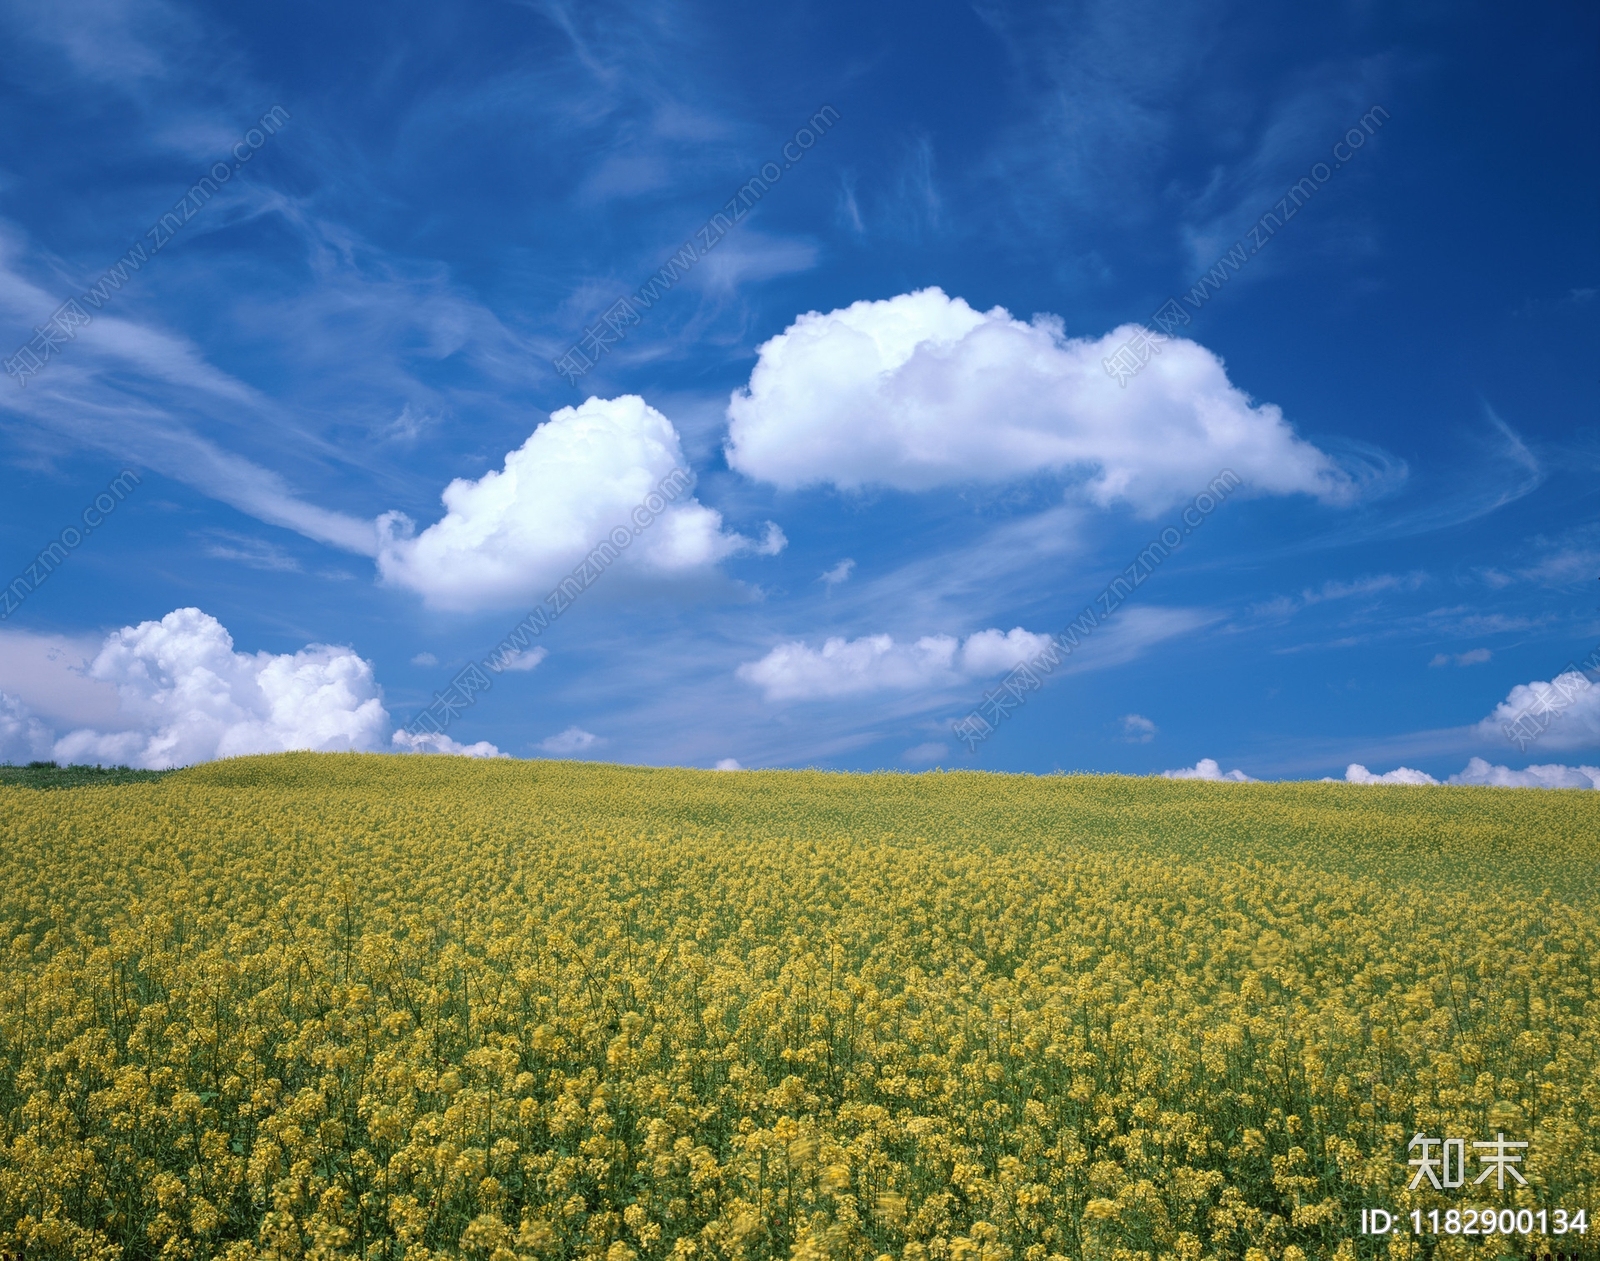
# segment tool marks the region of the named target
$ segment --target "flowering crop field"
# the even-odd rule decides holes
[[[1363,1209],[1600,1209],[1600,925],[1595,886],[1600,794],[1487,789],[1185,783],[1116,777],[705,772],[442,758],[299,754],[212,763],[150,782],[46,792],[0,785],[0,1254],[46,1258],[583,1258],[595,1261],[1001,1261],[1491,1255],[1576,1241],[1359,1234]],[[1410,1189],[1415,1134],[1528,1142],[1517,1183]]]

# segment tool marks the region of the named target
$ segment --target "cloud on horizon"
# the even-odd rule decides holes
[[[439,754],[472,758],[505,758],[510,756],[488,741],[479,741],[469,745],[458,742],[443,732],[424,732],[414,734],[403,729],[393,732],[392,745],[400,752],[423,754]]]
[[[0,764],[50,759],[62,763],[126,764],[143,769],[169,769],[222,758],[297,750],[437,753],[479,758],[508,756],[490,742],[462,743],[443,733],[389,732],[390,718],[371,664],[349,648],[314,643],[295,653],[237,653],[231,634],[213,617],[192,606],[111,633],[80,668],[67,663],[68,677],[82,676],[87,686],[110,689],[116,699],[116,712],[98,715],[117,723],[72,729],[60,737],[19,697],[0,690]],[[544,650],[524,654],[537,664]]]
[[[1180,780],[1198,780],[1210,782],[1230,782],[1247,783],[1258,782],[1241,770],[1235,769],[1224,773],[1216,760],[1208,758],[1201,758],[1194,767],[1162,771],[1161,778]]]
[[[24,763],[36,760],[48,760],[52,755],[53,735],[20,700],[0,691],[0,763]]]
[[[1399,767],[1381,774],[1370,772],[1364,765],[1353,763],[1347,767],[1343,782],[1364,785],[1396,784],[1417,786],[1424,785],[1436,785],[1438,781],[1424,772],[1405,767]],[[1323,782],[1338,782],[1330,778]]]
[[[1552,789],[1568,788],[1600,789],[1600,768],[1589,766],[1571,767],[1559,764],[1531,765],[1520,771],[1501,765],[1492,765],[1483,758],[1474,755],[1462,771],[1448,777],[1443,783],[1449,785],[1489,786]],[[1366,785],[1438,786],[1442,782],[1425,772],[1402,766],[1381,774],[1374,774],[1363,765],[1352,763],[1347,769],[1343,782]],[[1331,778],[1322,782],[1340,782]]]
[[[118,763],[149,769],[164,769],[218,758],[301,749],[321,751],[374,750],[388,745],[389,718],[370,664],[348,648],[314,644],[294,654],[238,653],[227,630],[212,617],[193,607],[113,632],[88,667],[89,676],[115,686],[124,715],[138,725],[134,729],[109,733],[83,727],[57,739],[52,750],[56,761]]]

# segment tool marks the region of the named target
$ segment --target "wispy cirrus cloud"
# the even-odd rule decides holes
[[[608,741],[604,738],[573,725],[539,742],[537,747],[545,753],[553,756],[564,757],[579,755],[604,746]]]
[[[215,528],[207,534],[203,550],[208,557],[232,561],[257,570],[290,573],[302,571],[300,562],[281,548],[265,540]]]
[[[1123,716],[1118,723],[1123,741],[1131,743],[1151,743],[1158,731],[1157,725],[1147,717],[1136,713],[1130,713]]]
[[[1492,656],[1492,651],[1486,648],[1477,648],[1454,654],[1438,653],[1428,662],[1431,668],[1451,665],[1462,666],[1470,666],[1488,663]]]
[[[1357,599],[1393,592],[1411,592],[1420,589],[1427,581],[1426,574],[1416,571],[1405,575],[1389,574],[1371,575],[1349,580],[1328,579],[1315,588],[1306,588],[1296,595],[1283,595],[1251,606],[1249,611],[1254,616],[1273,619],[1286,619],[1308,608],[1329,602]]]

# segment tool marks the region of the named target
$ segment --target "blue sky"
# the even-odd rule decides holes
[[[695,479],[538,636],[430,745],[659,764],[1155,772],[1215,761],[1257,778],[1344,776],[1348,764],[1455,775],[1474,757],[1508,768],[1600,762],[1600,672],[1548,689],[1600,646],[1598,34],[1591,5],[1332,7],[1316,13],[1202,5],[706,5],[215,6],[102,0],[0,9],[0,341],[10,374],[0,385],[0,548],[13,585],[0,631],[0,753],[166,763],[281,746],[378,748],[495,647],[676,466]],[[953,730],[1144,552],[1226,468],[1242,481],[1116,607],[971,751]],[[556,362],[666,265],[666,278],[587,374],[569,381]],[[59,563],[37,561],[126,468],[134,473]],[[1186,320],[1144,351],[1123,349],[1171,298]],[[1502,728],[1542,696],[1545,714],[1520,747]],[[138,248],[144,261],[107,288],[106,270]]]

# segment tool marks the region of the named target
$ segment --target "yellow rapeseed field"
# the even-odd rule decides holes
[[[1542,1241],[1358,1235],[1362,1209],[1600,1208],[1600,920],[1595,893],[1600,793],[1183,783],[1121,778],[698,772],[411,757],[287,755],[210,764],[154,782],[55,792],[0,787],[0,1254],[45,1258],[233,1257],[635,1261],[1012,1261],[1485,1255]],[[1409,1189],[1408,1143],[1416,1133],[1526,1141],[1525,1186]]]

